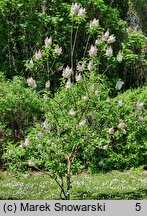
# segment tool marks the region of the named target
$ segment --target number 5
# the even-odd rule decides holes
[[[136,211],[140,211],[141,209],[141,203],[136,203],[136,208],[135,209]]]

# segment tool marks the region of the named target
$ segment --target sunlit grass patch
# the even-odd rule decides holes
[[[109,199],[113,200],[130,199],[136,200],[137,199],[147,199],[147,172],[138,170],[133,171],[123,171],[125,172],[113,171],[108,173],[90,174],[84,173],[79,175],[73,176],[72,180],[71,199],[91,200],[98,199],[104,199],[108,200]],[[42,173],[41,175],[31,174],[28,176],[23,176],[18,179],[16,177],[4,176],[1,172],[0,183],[0,199],[13,199],[18,200],[16,199],[24,200],[22,199],[39,200],[55,200],[60,199],[59,193],[60,193],[59,189],[56,183],[46,175]]]

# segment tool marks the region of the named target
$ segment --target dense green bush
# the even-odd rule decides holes
[[[75,84],[71,84],[70,88],[64,87],[64,79],[62,89],[57,93],[53,99],[49,98],[44,101],[44,105],[46,112],[45,121],[35,127],[28,135],[24,141],[19,144],[15,145],[10,144],[6,146],[4,157],[11,171],[19,171],[24,172],[31,169],[49,171],[49,175],[55,179],[62,189],[61,192],[67,199],[68,195],[65,191],[69,191],[71,187],[70,177],[72,173],[77,173],[86,169],[93,172],[97,172],[101,170],[106,171],[114,169],[122,169],[142,166],[146,167],[147,151],[147,130],[145,126],[147,122],[146,110],[147,102],[146,98],[147,88],[138,89],[134,91],[129,90],[123,94],[120,94],[114,99],[109,98],[110,86],[105,77],[95,74],[95,72],[87,73],[82,79]],[[120,91],[124,82],[118,81],[116,85],[116,91]],[[65,189],[63,181],[66,176],[67,183]],[[61,179],[60,184],[58,178]]]
[[[24,137],[30,129],[36,122],[42,118],[44,112],[42,108],[42,101],[37,95],[35,91],[25,86],[24,79],[22,78],[14,77],[12,81],[7,80],[3,77],[5,76],[0,75],[0,84],[1,82],[0,89],[0,121],[3,126],[5,129],[3,127],[3,136],[1,137],[5,137],[9,140],[16,142],[19,140],[24,138]]]

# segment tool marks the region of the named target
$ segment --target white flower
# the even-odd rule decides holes
[[[139,103],[140,102],[137,102],[136,107],[136,109],[141,109],[144,104],[143,102]]]
[[[109,36],[109,30],[107,30],[104,35],[104,37],[103,35],[104,40],[108,40]]]
[[[98,45],[102,42],[102,38],[98,39],[96,39],[95,44],[96,45]]]
[[[83,101],[84,99],[85,101],[89,99],[89,97],[87,96],[83,96],[81,97]]]
[[[122,107],[123,105],[123,103],[121,99],[119,102],[118,100],[118,107]]]
[[[127,128],[126,127],[125,123],[121,120],[120,119],[118,126],[118,128],[123,129]]]
[[[30,144],[30,142],[28,138],[26,138],[23,144],[23,147],[28,147]]]
[[[28,86],[33,87],[31,88],[36,88],[37,86],[35,80],[31,77],[30,76],[27,80]]]
[[[91,47],[89,51],[89,55],[90,57],[98,55],[97,54],[97,50],[96,46],[91,45]]]
[[[69,115],[74,116],[76,115],[76,111],[72,108],[71,110],[70,108]]]
[[[30,167],[34,167],[35,165],[35,163],[31,161],[29,161],[28,164]]]
[[[88,69],[90,72],[93,68],[93,60],[90,60],[88,64]]]
[[[44,43],[45,41],[45,48],[49,48],[47,47],[51,46],[52,42],[52,38],[50,37],[51,38],[46,37]]]
[[[34,65],[34,63],[32,59],[32,57],[29,63],[29,68],[32,69]]]
[[[62,47],[57,47],[59,48],[55,48],[55,52],[59,57],[61,55],[62,51]]]
[[[118,90],[120,90],[122,87],[123,86],[124,82],[119,80],[116,84],[115,88]]]
[[[116,41],[116,37],[113,35],[109,36],[109,37],[107,41],[108,43],[112,43]]]
[[[113,50],[111,46],[107,48],[106,51],[106,56],[108,57],[112,57],[113,53]]]
[[[103,150],[107,150],[108,149],[108,145],[104,145],[102,148]]]
[[[71,16],[77,15],[79,11],[80,7],[81,6],[76,3],[78,2],[74,3],[73,3],[71,7],[70,12]]]
[[[50,88],[50,80],[48,80],[45,85],[46,88]]]
[[[40,144],[39,143],[38,148],[42,148],[42,145]]]
[[[144,117],[143,116],[139,116],[138,119],[140,121],[144,121]]]
[[[87,121],[86,119],[84,120],[79,123],[79,127],[86,125]]]
[[[82,77],[81,73],[76,73],[75,78],[75,79],[78,83],[82,78]]]
[[[85,8],[80,8],[78,14],[79,17],[84,17],[86,15],[86,11]]]
[[[50,123],[49,125],[48,120],[46,120],[43,122],[43,126],[46,131],[46,132],[50,132]]]
[[[43,97],[44,100],[48,100],[50,98],[45,94]]]
[[[29,178],[29,174],[23,174],[23,177],[27,179]]]
[[[23,145],[22,144],[17,147],[22,148],[23,148]]]
[[[71,87],[71,80],[70,77],[67,81],[66,86],[65,84],[65,88],[67,88],[67,89]]]
[[[42,58],[42,55],[40,50],[39,48],[38,53],[36,50],[35,57],[37,60],[38,60]]]
[[[117,131],[113,134],[117,137],[119,134],[119,130],[116,130]]]
[[[121,131],[124,133],[122,134],[126,134],[126,130],[125,129],[121,129]]]
[[[42,132],[38,132],[35,138],[37,140],[43,139],[42,138],[43,135]]]
[[[109,134],[113,134],[114,132],[114,128],[113,127],[109,129],[108,132]]]
[[[98,89],[95,91],[95,95],[99,95],[100,91],[100,89]]]
[[[63,69],[63,65],[59,67],[59,70],[62,71]]]
[[[77,68],[77,69],[79,72],[83,72],[85,68],[85,64],[84,63],[82,64],[78,63]]]
[[[15,154],[14,153],[14,151],[12,150],[10,150],[8,151],[9,155]]]
[[[93,21],[90,21],[90,28],[91,30],[96,29],[99,25],[99,20],[95,18],[94,17]]]
[[[62,77],[63,76],[65,78],[70,78],[73,73],[73,71],[71,67],[70,69],[68,65],[65,69],[63,69]]]
[[[121,51],[119,51],[119,53],[117,55],[117,60],[119,63],[122,62],[123,58],[123,55]]]

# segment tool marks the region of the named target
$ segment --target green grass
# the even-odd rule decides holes
[[[123,171],[125,172],[114,171],[104,174],[103,173],[95,174],[84,174],[73,176],[72,180],[71,199],[76,200],[92,200],[97,199],[99,200],[103,199],[108,200],[108,199],[115,200],[121,200],[125,199],[126,200],[130,199],[135,200],[147,199],[147,171],[139,170],[133,171]],[[15,176],[5,175],[1,172],[0,175],[0,199],[2,200],[6,199],[6,200],[10,199],[11,200],[15,199],[16,200],[20,199],[21,200],[25,199],[34,200],[49,200],[53,199],[55,200],[60,199],[59,195],[60,193],[59,189],[55,182],[46,175],[44,174],[39,175],[35,174],[30,174],[29,178],[22,177],[18,179]]]

